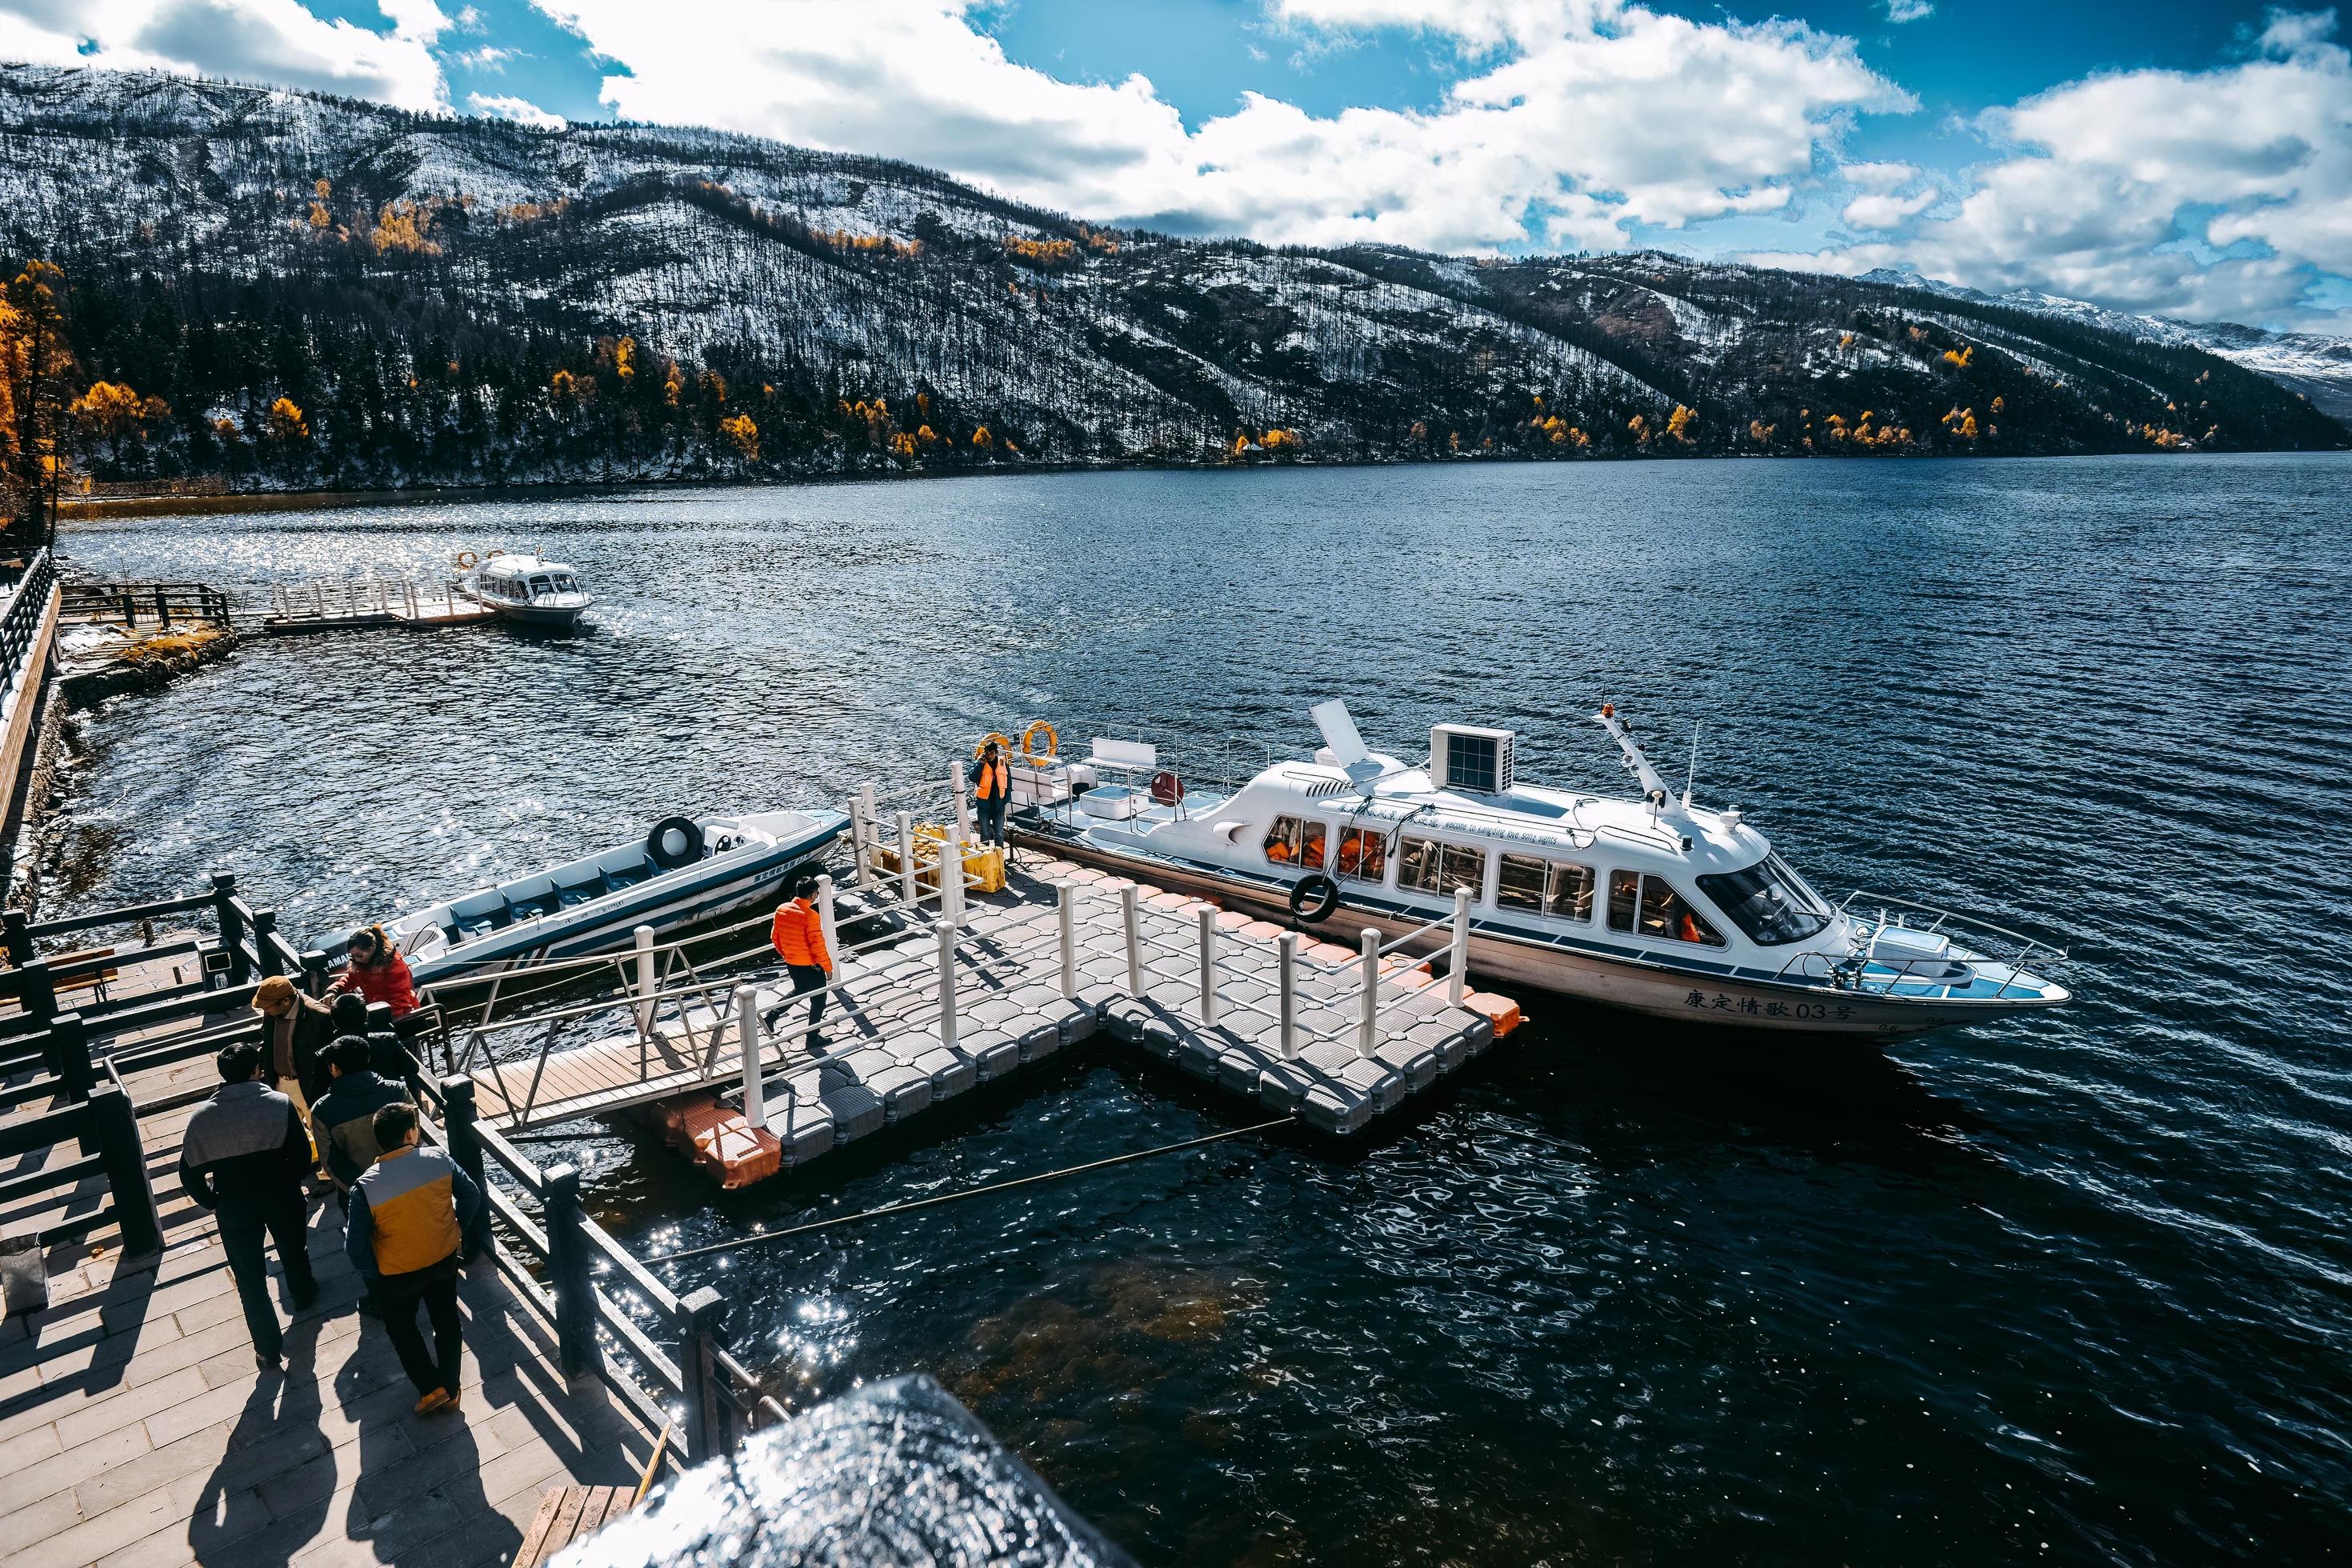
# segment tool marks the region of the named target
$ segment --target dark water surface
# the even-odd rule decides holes
[[[839,801],[854,780],[940,772],[950,744],[1043,714],[1087,731],[1309,745],[1308,702],[1344,694],[1373,744],[1416,755],[1433,720],[1519,726],[1523,776],[1616,789],[1622,777],[1587,714],[1606,696],[1644,715],[1671,773],[1701,720],[1700,801],[1740,804],[1812,879],[1938,901],[2071,944],[2078,1001],[2063,1013],[1870,1050],[1707,1037],[1537,998],[1533,1024],[1409,1124],[1356,1150],[1244,1141],[676,1272],[733,1295],[739,1347],[803,1394],[918,1367],[936,1373],[1080,1509],[1148,1562],[2278,1562],[2343,1554],[2352,1493],[2352,463],[2336,457],[1996,463],[1603,465],[992,479],[76,525],[65,543],[88,566],[225,585],[437,566],[460,546],[544,541],[604,596],[592,636],[546,642],[481,631],[264,642],[160,695],[120,700],[81,724],[84,829],[101,854],[79,899],[152,894],[232,868],[304,934],[627,837],[676,808]],[[878,1140],[720,1205],[669,1155],[618,1129],[581,1141],[599,1210],[643,1248],[685,1245],[1234,1126],[1240,1107],[1103,1057],[966,1099],[915,1139]]]

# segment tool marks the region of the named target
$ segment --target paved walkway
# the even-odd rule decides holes
[[[571,1392],[556,1365],[553,1339],[484,1258],[470,1268],[460,1294],[468,1318],[462,1411],[424,1419],[380,1326],[356,1317],[357,1279],[341,1255],[340,1216],[331,1198],[311,1212],[310,1248],[320,1300],[299,1318],[285,1312],[283,1281],[272,1276],[289,1327],[285,1372],[259,1373],[211,1216],[187,1200],[175,1177],[184,1110],[142,1122],[167,1237],[161,1258],[120,1258],[112,1228],[51,1253],[52,1308],[32,1319],[0,1322],[0,1565],[164,1564],[269,1565],[399,1563],[453,1568],[510,1562],[548,1485],[634,1483],[651,1453],[652,1438],[593,1377]],[[43,1216],[28,1206],[0,1213],[0,1225],[18,1233]],[[162,1076],[129,1086],[134,1097],[166,1092]],[[84,1213],[95,1199],[93,1184],[67,1210]]]

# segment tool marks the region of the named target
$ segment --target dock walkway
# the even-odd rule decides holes
[[[797,1166],[1101,1033],[1251,1101],[1336,1136],[1355,1133],[1486,1049],[1496,1024],[1409,953],[1375,954],[1307,939],[1213,905],[1064,861],[1040,858],[1013,874],[1003,894],[969,900],[949,934],[873,891],[855,895],[846,921],[878,917],[897,929],[842,953],[822,1049],[809,1049],[803,1004],[791,1006],[782,1029],[755,1024],[758,1071],[746,1071],[746,1014],[761,1020],[791,1001],[775,984],[713,984],[667,999],[676,1012],[646,1026],[571,1046],[520,1049],[531,1021],[505,1022],[477,1033],[467,1061],[484,1121],[507,1130],[550,1125],[707,1090],[740,1088],[745,1116],[779,1141],[783,1166]],[[941,975],[952,965],[954,1007],[943,1008]],[[1366,965],[1377,975],[1373,1008],[1364,1007]],[[1284,969],[1291,974],[1285,1032]]]
[[[262,620],[262,629],[270,636],[395,626],[419,628],[486,624],[497,618],[495,612],[478,601],[460,595],[453,585],[426,586],[412,582],[372,581],[275,586],[271,591],[271,612]]]
[[[79,1568],[85,1564],[326,1565],[423,1562],[447,1568],[510,1561],[550,1485],[635,1485],[655,1439],[594,1376],[565,1383],[552,1335],[486,1259],[470,1267],[460,1294],[467,1318],[466,1378],[459,1414],[422,1418],[382,1329],[355,1316],[359,1281],[341,1254],[341,1226],[331,1195],[310,1212],[310,1254],[322,1292],[310,1310],[290,1316],[284,1373],[258,1373],[212,1216],[187,1199],[176,1179],[179,1142],[193,1108],[142,1118],[140,1124],[165,1231],[162,1254],[125,1258],[112,1226],[50,1251],[51,1307],[0,1324],[0,1567]],[[95,1176],[66,1192],[0,1206],[0,1227],[18,1235],[101,1204],[106,1183]],[[145,1103],[217,1078],[207,1058],[131,1076],[125,1088]],[[70,1143],[45,1157],[70,1159]]]

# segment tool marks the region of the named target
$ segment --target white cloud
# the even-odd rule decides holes
[[[1855,197],[1845,205],[1841,215],[1843,222],[1852,227],[1872,229],[1890,229],[1932,205],[1937,198],[1937,192],[1931,189],[1906,195],[1867,194]]]
[[[1931,0],[1885,0],[1886,14],[1891,23],[1899,25],[1923,19],[1934,14],[1936,8]]]
[[[1920,171],[1909,163],[1899,162],[1871,162],[1843,164],[1837,170],[1839,176],[1849,184],[1865,191],[1881,192],[1892,191],[1918,177]]]
[[[2252,58],[2202,72],[2140,70],[2090,77],[1979,117],[1979,131],[2004,154],[1974,172],[1974,186],[1950,213],[1914,222],[1900,237],[1802,259],[1843,272],[1900,264],[1994,292],[2025,287],[2122,308],[2200,319],[2280,320],[2294,316],[2316,272],[2352,277],[2352,55],[2328,40],[2335,16],[2273,13]]]
[[[507,62],[517,58],[517,51],[494,46],[485,45],[473,49],[452,54],[447,57],[449,63],[486,73],[501,73]]]
[[[1013,62],[970,22],[970,0],[808,0],[786,8],[688,0],[653,8],[636,0],[535,0],[541,9],[628,70],[605,79],[604,98],[627,118],[712,123],[801,143],[910,158],[1029,200],[1096,217],[1308,244],[1369,239],[1440,249],[1486,249],[1523,238],[1530,223],[1552,244],[1622,245],[1633,223],[1674,227],[1725,214],[1777,210],[1854,112],[1915,108],[1910,97],[1862,63],[1851,42],[1790,23],[1705,25],[1611,0],[1277,0],[1276,16],[1297,26],[1414,25],[1503,55],[1425,113],[1362,107],[1323,117],[1262,95],[1192,131],[1140,74],[1111,84],[1072,84]]]
[[[503,95],[494,96],[475,92],[469,95],[469,105],[478,113],[546,130],[562,130],[567,123],[564,118],[546,110],[520,97]]]
[[[449,24],[432,0],[379,0],[394,31],[389,36],[341,21],[323,21],[295,0],[0,0],[0,58],[39,63],[208,75],[357,96],[417,110],[447,110],[446,85],[428,46]]]

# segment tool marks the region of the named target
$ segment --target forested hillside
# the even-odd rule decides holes
[[[15,278],[0,323],[0,454],[22,500],[53,455],[64,486],[221,476],[233,487],[350,487],[729,477],[1034,463],[1894,455],[2338,447],[2347,433],[2294,392],[2200,348],[1950,293],[1643,255],[1472,261],[1364,247],[1312,252],[1112,231],[1005,202],[916,168],[702,132],[587,125],[554,132],[165,77],[0,67],[0,278]]]

